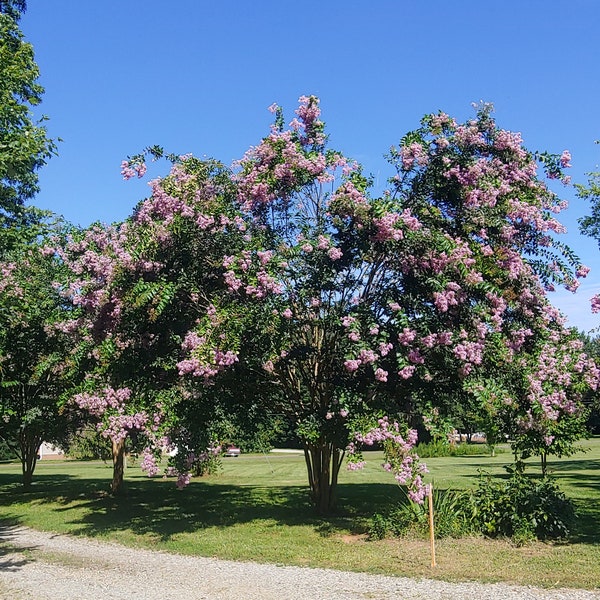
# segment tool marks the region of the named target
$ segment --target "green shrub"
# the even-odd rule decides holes
[[[17,458],[15,453],[4,440],[0,440],[0,460],[13,460]]]
[[[99,460],[108,461],[112,460],[112,449],[110,440],[104,437],[92,426],[86,427],[68,440],[66,453],[69,458],[80,460]]]
[[[416,447],[416,451],[420,458],[444,457],[453,456],[468,456],[486,454],[490,453],[488,446],[481,444],[472,444],[464,443],[452,444],[442,440],[438,440],[425,443],[421,443]],[[498,453],[497,447],[495,452]]]
[[[368,536],[372,539],[382,539],[388,536],[408,536],[425,537],[429,535],[429,511],[428,500],[420,505],[406,499],[386,514],[376,513],[371,519]],[[434,490],[433,497],[435,535],[439,538],[450,537],[462,537],[473,533],[474,529],[472,524],[470,496],[469,492],[450,490]]]
[[[473,520],[484,534],[491,537],[500,536],[510,537],[517,543],[522,543],[536,538],[541,540],[565,538],[569,533],[569,528],[574,519],[574,510],[572,502],[561,492],[556,483],[550,478],[532,479],[515,470],[507,480],[495,481],[488,476],[481,476],[478,488],[473,495]]]

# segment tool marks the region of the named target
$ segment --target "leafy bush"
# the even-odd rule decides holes
[[[376,513],[371,519],[369,530],[370,539],[382,539],[388,536],[400,536],[413,535],[419,537],[429,536],[429,511],[428,500],[421,505],[411,502],[407,499],[385,514]],[[434,490],[433,497],[435,534],[437,538],[452,537],[460,537],[471,534],[474,530],[471,519],[470,496],[468,492],[449,490]]]
[[[199,477],[211,475],[215,475],[222,470],[222,461],[220,456],[208,453],[203,453],[191,466],[191,471],[195,477]]]
[[[112,457],[111,441],[104,437],[93,427],[89,426],[72,436],[67,442],[67,457],[79,460],[97,460],[110,461]]]
[[[473,444],[465,443],[451,444],[442,440],[437,440],[418,444],[416,451],[420,458],[442,457],[455,456],[468,456],[485,454],[489,454],[489,447],[483,444]],[[500,452],[496,447],[496,453]]]
[[[12,460],[16,458],[16,454],[15,453],[4,440],[0,440],[0,460]]]
[[[494,481],[488,476],[480,477],[478,489],[473,495],[473,520],[484,534],[492,537],[499,536],[511,537],[516,543],[523,543],[536,538],[541,540],[565,538],[569,533],[569,528],[574,518],[573,504],[550,478],[534,479],[527,477],[517,470],[513,470],[509,479],[501,481]]]

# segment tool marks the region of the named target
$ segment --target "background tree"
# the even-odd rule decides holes
[[[26,223],[36,214],[24,209],[24,203],[32,198],[38,191],[38,170],[56,151],[55,141],[49,138],[43,123],[45,116],[37,121],[31,110],[41,102],[44,89],[38,82],[39,70],[34,60],[32,45],[26,42],[17,24],[21,11],[25,9],[27,3],[18,1],[3,1],[0,5],[0,236],[0,252],[8,242],[3,235],[5,229],[16,222]]]
[[[0,14],[5,14],[9,16],[16,21],[20,20],[21,16],[27,9],[27,4],[25,0],[0,0]]]
[[[66,439],[74,422],[72,413],[63,407],[64,395],[71,385],[68,362],[70,341],[62,324],[68,319],[68,311],[57,289],[57,284],[64,280],[64,267],[48,244],[54,245],[64,226],[46,214],[37,213],[38,226],[19,229],[20,245],[14,247],[0,264],[1,279],[0,285],[0,436],[21,460],[23,471],[23,482],[26,487],[31,483],[40,446],[43,441],[60,444]],[[45,234],[42,238],[40,230],[45,216]]]
[[[581,184],[576,184],[577,192],[579,197],[590,203],[590,214],[579,219],[580,231],[584,234],[596,240],[600,249],[600,172],[593,172],[588,174],[588,180],[587,185]],[[600,312],[600,293],[591,298],[591,306],[592,312],[596,313]]]

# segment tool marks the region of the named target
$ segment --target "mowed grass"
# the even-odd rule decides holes
[[[367,540],[368,518],[375,512],[383,512],[399,500],[401,493],[390,475],[381,469],[381,453],[366,453],[367,467],[361,472],[341,471],[339,490],[339,514],[330,518],[316,518],[308,502],[304,458],[298,454],[245,455],[224,459],[222,473],[194,481],[185,491],[176,490],[173,480],[147,479],[136,464],[127,467],[125,495],[113,498],[106,493],[113,470],[102,462],[39,461],[32,490],[24,492],[20,485],[20,464],[0,464],[0,520],[6,524],[21,524],[42,530],[101,538],[132,546],[196,555],[407,576],[460,580],[501,581],[538,586],[594,588],[600,586],[600,438],[582,444],[591,450],[550,464],[563,490],[577,503],[578,523],[568,543],[535,543],[519,548],[504,540],[490,540],[480,537],[456,540],[442,540],[437,543],[437,567],[431,568],[429,541],[414,539]],[[503,466],[512,460],[508,451],[491,458],[482,446],[482,455],[428,459],[429,479],[439,489],[475,488],[479,469],[498,477],[506,476]],[[539,471],[538,465],[532,461],[530,471]]]

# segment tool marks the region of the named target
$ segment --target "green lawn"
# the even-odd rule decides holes
[[[147,479],[136,465],[127,467],[127,494],[116,499],[106,494],[112,469],[103,463],[39,461],[31,491],[24,493],[20,486],[20,465],[0,463],[0,519],[40,529],[102,538],[133,546],[223,558],[326,567],[397,575],[436,577],[452,580],[504,581],[550,587],[596,587],[600,579],[600,438],[584,443],[591,450],[550,464],[564,491],[576,501],[579,519],[570,543],[551,544],[537,543],[518,548],[505,541],[477,538],[438,541],[436,569],[431,569],[428,540],[401,539],[368,541],[365,534],[369,516],[390,506],[401,496],[391,476],[380,468],[381,453],[367,453],[367,466],[363,472],[342,472],[339,485],[340,511],[336,518],[321,519],[314,516],[308,503],[304,460],[301,455],[280,454],[252,455],[224,459],[221,474],[194,481],[184,492],[176,489],[172,480]],[[509,451],[491,459],[483,447],[481,456],[427,459],[431,480],[438,489],[474,487],[480,469],[501,477],[511,457]]]

